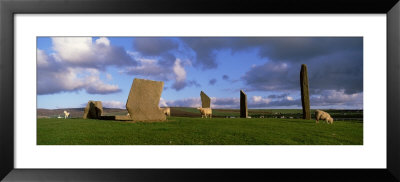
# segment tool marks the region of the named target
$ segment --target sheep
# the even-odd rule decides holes
[[[320,118],[321,120],[325,120],[328,124],[333,124],[333,119],[328,113],[321,110],[317,110],[315,111],[316,123],[319,123]]]
[[[161,108],[161,109],[166,116],[170,116],[170,108],[168,107],[166,108]]]
[[[68,118],[70,113],[64,110],[64,112],[65,118],[64,116],[65,119]]]
[[[210,108],[204,108],[198,107],[200,108],[197,108],[200,112],[202,116],[203,119],[204,115],[206,119],[208,115],[211,119],[212,117],[212,109]]]

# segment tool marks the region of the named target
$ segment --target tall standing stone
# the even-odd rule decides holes
[[[103,109],[101,101],[89,101],[86,107],[85,106],[84,112],[83,119],[100,119],[101,115],[102,117]]]
[[[304,64],[301,65],[300,78],[301,93],[301,97],[303,112],[303,119],[305,119],[310,120],[311,118],[310,106],[309,93],[309,87],[307,70],[307,66]]]
[[[209,97],[202,91],[201,91],[200,95],[202,104],[202,108],[210,108],[210,104],[211,102]]]
[[[247,98],[247,96],[242,89],[241,91],[240,89],[240,117],[243,118],[247,118],[248,116]]]
[[[162,110],[159,107],[159,103],[164,83],[160,81],[155,81],[135,78],[132,84],[126,105],[126,110],[127,108],[129,114],[133,121],[165,121],[166,117]]]

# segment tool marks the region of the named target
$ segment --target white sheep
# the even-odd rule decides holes
[[[212,117],[212,109],[210,108],[204,108],[198,107],[200,108],[197,108],[200,112],[202,116],[202,119],[204,116],[206,119],[208,115],[211,119]]]
[[[166,108],[161,108],[161,109],[166,116],[170,116],[170,108],[168,107]]]
[[[316,123],[319,123],[320,118],[321,120],[325,120],[328,124],[333,124],[333,119],[328,113],[321,110],[317,110],[315,111]]]
[[[69,117],[70,113],[64,110],[64,112],[65,118],[64,116],[65,119]]]

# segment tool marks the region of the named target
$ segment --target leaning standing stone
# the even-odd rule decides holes
[[[210,108],[210,104],[211,102],[209,97],[202,91],[201,90],[200,97],[201,95],[202,108]]]
[[[133,81],[126,105],[126,110],[127,108],[129,114],[133,121],[165,121],[166,117],[163,111],[159,107],[160,98],[162,93],[164,83],[160,81],[155,81],[135,78]]]

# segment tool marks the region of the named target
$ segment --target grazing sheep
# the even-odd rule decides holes
[[[161,108],[161,109],[166,116],[170,116],[170,108],[168,107],[166,108]]]
[[[200,112],[202,116],[203,119],[204,115],[206,119],[208,115],[211,119],[212,117],[212,109],[210,108],[204,108],[198,107],[200,108],[197,108]]]
[[[321,110],[317,110],[315,111],[316,123],[319,123],[320,118],[321,120],[325,120],[328,124],[333,124],[333,119],[328,113]]]
[[[69,117],[70,113],[64,110],[64,112],[65,118],[64,116],[65,119]]]

